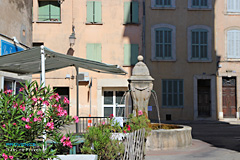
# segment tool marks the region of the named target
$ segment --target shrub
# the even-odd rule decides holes
[[[73,121],[77,121],[77,118],[67,115],[67,111],[62,108],[70,103],[66,98],[62,101],[60,96],[56,93],[49,87],[45,87],[39,86],[37,82],[33,81],[34,82],[26,82],[25,86],[23,85],[21,89],[19,94],[14,95],[12,90],[2,91],[0,93],[0,135],[0,150],[1,156],[5,159],[11,158],[18,159],[38,159],[36,160],[43,159],[52,158],[56,157],[55,154],[61,152],[62,148],[70,149],[72,144],[71,141],[75,140],[71,135],[67,135],[64,137],[71,137],[71,139],[69,138],[67,144],[60,141],[56,141],[57,147],[53,149],[53,145],[47,146],[45,144],[45,150],[43,150],[43,143],[41,143],[43,139],[43,134],[45,131],[45,136],[49,139],[56,140],[63,137],[60,133],[60,127],[64,125],[72,123]],[[44,114],[42,108],[44,104],[47,106]]]

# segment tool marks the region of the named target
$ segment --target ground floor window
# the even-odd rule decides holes
[[[18,94],[21,87],[22,87],[21,82],[24,86],[25,83],[24,82],[20,80],[16,80],[4,78],[4,91],[9,90],[13,90],[14,95],[15,94]],[[20,98],[23,96],[20,94],[19,97]]]
[[[111,114],[112,114],[116,117],[124,117],[125,109],[125,98],[124,100],[123,96],[125,92],[126,91],[116,90],[108,90],[103,92],[103,108],[104,116],[107,117]]]

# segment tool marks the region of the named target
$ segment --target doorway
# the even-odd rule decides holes
[[[226,118],[236,118],[236,78],[234,77],[223,77],[222,80],[222,99],[223,117]]]
[[[211,80],[209,79],[198,79],[198,109],[198,117],[211,117],[211,91],[210,93],[211,85]]]

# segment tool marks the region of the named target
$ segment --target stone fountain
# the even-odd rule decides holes
[[[153,88],[153,80],[154,80],[150,75],[148,68],[144,62],[143,61],[143,56],[139,55],[138,57],[138,61],[139,61],[134,67],[132,71],[132,75],[128,80],[130,85],[130,89],[131,95],[133,102],[133,111],[134,115],[136,115],[136,111],[142,110],[144,112],[148,115],[148,105],[151,94],[151,92]]]

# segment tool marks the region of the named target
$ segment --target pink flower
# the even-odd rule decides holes
[[[26,129],[30,129],[32,127],[26,124],[25,127]]]
[[[16,123],[14,123],[12,124],[16,126]]]
[[[29,117],[32,117],[33,115],[34,114],[30,114]]]
[[[26,122],[30,122],[30,118],[26,118]]]
[[[32,99],[34,102],[35,103],[36,103],[38,99],[36,98],[32,98]]]
[[[10,89],[3,92],[6,94],[10,94],[14,91]]]
[[[110,117],[111,120],[114,116],[113,114],[110,114],[109,118]]]
[[[143,115],[143,113],[140,109],[138,112],[139,117],[141,115]]]
[[[2,156],[4,159],[5,160],[9,159],[8,158],[8,156],[4,153],[3,152]]]
[[[47,101],[45,101],[42,103],[48,106],[49,104],[49,102]]]
[[[105,125],[105,122],[101,123],[104,125]]]
[[[15,157],[13,156],[9,156],[10,159],[13,159]]]
[[[64,98],[64,103],[65,103],[69,104],[69,100],[65,97]]]
[[[125,133],[126,133],[126,131],[122,131]]]
[[[62,144],[65,139],[66,141],[66,138],[67,137],[63,136],[60,141],[61,141]]]
[[[40,101],[44,100],[40,97],[39,100]]]
[[[19,90],[19,92],[25,91],[24,90],[24,88],[22,86]]]
[[[20,105],[20,110],[21,108],[24,112],[25,110],[25,106]]]
[[[39,116],[38,121],[40,122],[42,120]]]
[[[7,125],[3,124],[2,127],[5,128],[6,126]]]
[[[37,115],[41,115],[43,113],[40,109],[37,113]]]
[[[38,120],[38,118],[34,118],[34,122],[37,122]]]
[[[17,103],[14,103],[13,107],[15,108],[19,105]]]
[[[78,116],[74,116],[73,119],[75,119],[75,123],[78,123],[79,121],[79,120]]]
[[[54,128],[54,123],[52,122],[48,122],[47,124],[47,128],[48,127],[53,130]]]
[[[26,118],[24,117],[21,118],[22,121],[26,121]]]
[[[64,110],[63,113],[66,117],[68,114],[66,110]]]

